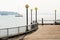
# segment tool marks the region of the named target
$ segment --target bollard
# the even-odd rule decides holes
[[[32,23],[32,8],[31,10],[31,25]]]
[[[43,17],[42,19],[42,26],[43,24]]]
[[[55,11],[55,26],[56,24],[56,9]]]
[[[35,13],[36,22],[37,24],[37,9],[39,8],[35,7],[35,9],[36,15]]]
[[[26,23],[27,27],[26,25],[26,31],[30,31],[28,29],[28,11],[29,5],[27,5],[29,4],[25,5],[26,9]]]

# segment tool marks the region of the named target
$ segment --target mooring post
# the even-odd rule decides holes
[[[32,24],[32,8],[31,10],[31,26]]]
[[[56,23],[56,9],[55,11],[55,25]]]
[[[32,17],[32,8],[31,11],[31,29],[33,29]]]
[[[35,7],[35,11],[36,13],[35,14],[36,22],[37,24],[37,7]]]
[[[28,31],[28,9],[29,5],[27,5],[29,4],[25,5],[26,9],[26,23],[27,27],[26,25],[26,31]]]
[[[42,26],[43,24],[43,17],[42,19]]]
[[[35,12],[36,24],[34,25],[38,26],[37,17],[37,9],[39,8],[35,7]]]

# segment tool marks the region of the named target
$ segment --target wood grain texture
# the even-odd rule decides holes
[[[33,33],[24,37],[24,40],[60,40],[60,25],[44,25],[42,26],[42,25],[37,26],[39,27],[37,31]],[[21,37],[13,38],[9,40],[19,40]],[[22,36],[23,37],[23,36]]]
[[[39,29],[35,32],[25,37],[25,40],[60,40],[60,25],[42,25],[44,26],[39,25]]]

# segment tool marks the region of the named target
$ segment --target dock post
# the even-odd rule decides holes
[[[37,24],[37,6],[35,9],[36,15],[35,13],[36,22]]]
[[[32,8],[31,11],[31,29],[33,29],[32,17]]]
[[[31,25],[32,23],[32,8],[31,10]]]
[[[55,11],[55,26],[56,24],[56,9]]]
[[[27,5],[29,4],[25,5],[26,9],[26,23],[27,27],[26,25],[26,31],[28,31],[28,9],[29,5]]]
[[[37,16],[37,9],[39,8],[35,7],[35,9],[36,15],[35,13],[36,19],[36,24],[34,24],[38,27]]]
[[[43,17],[42,19],[42,26],[43,24]]]

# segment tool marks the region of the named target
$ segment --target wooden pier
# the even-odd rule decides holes
[[[38,28],[39,29],[35,32],[31,34],[24,36],[22,36],[22,39],[24,37],[24,40],[60,40],[60,25],[39,25]],[[17,38],[8,39],[11,40],[19,40],[21,37],[15,37]]]
[[[26,36],[24,39],[27,40],[60,40],[60,25],[39,25],[39,29],[35,32],[31,34]]]

